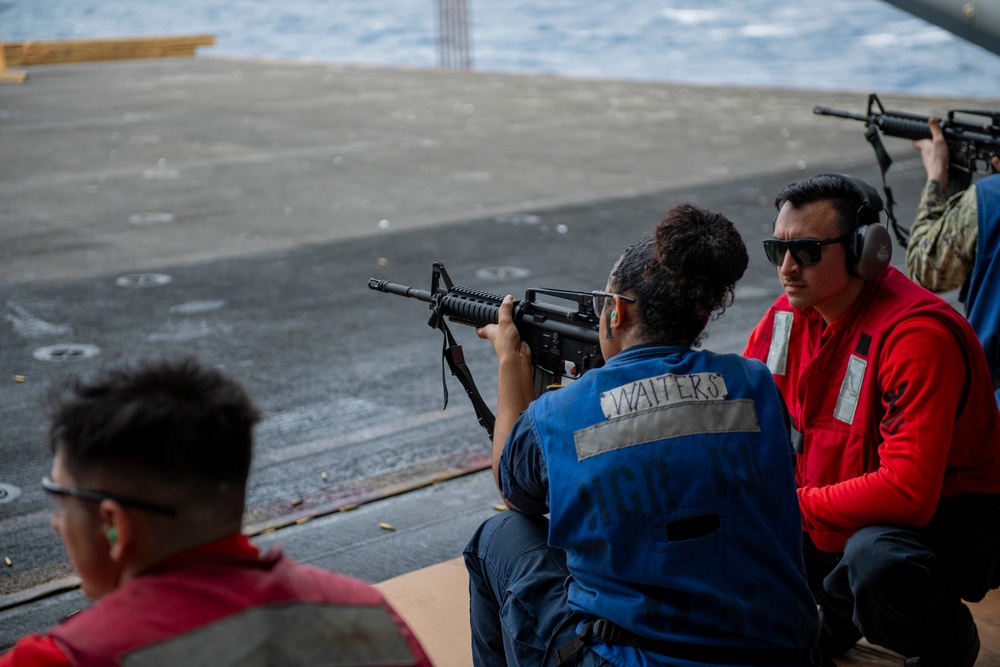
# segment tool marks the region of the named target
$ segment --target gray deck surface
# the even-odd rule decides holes
[[[449,375],[450,405],[442,412],[440,334],[427,327],[425,304],[373,292],[366,285],[373,275],[428,290],[431,262],[444,261],[457,284],[521,296],[528,287],[602,288],[613,260],[672,204],[688,199],[723,211],[741,228],[753,258],[733,306],[710,330],[706,348],[736,352],[778,289],[759,242],[769,235],[775,190],[785,183],[820,171],[844,171],[881,184],[861,123],[814,116],[814,103],[861,112],[869,90],[837,93],[779,89],[721,88],[532,76],[198,58],[35,66],[26,85],[0,85],[0,478],[10,500],[0,503],[0,555],[12,563],[0,569],[0,650],[27,632],[42,630],[85,602],[74,589],[52,594],[71,581],[61,544],[51,532],[38,480],[49,471],[39,397],[52,379],[116,355],[190,351],[244,379],[264,410],[246,520],[261,545],[282,544],[293,556],[376,583],[454,557],[498,500],[483,466],[489,446],[459,385]],[[911,221],[924,172],[909,142],[887,139],[900,221]],[[487,344],[455,325],[485,398],[495,401],[495,361]],[[886,106],[938,114],[949,108],[1000,106],[997,100],[949,100],[883,95]],[[45,349],[71,353],[74,345],[96,346],[97,356],[41,361]]]

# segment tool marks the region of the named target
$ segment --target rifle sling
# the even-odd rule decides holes
[[[894,214],[895,201],[891,189],[887,184],[886,173],[892,164],[892,160],[882,142],[877,128],[873,123],[866,127],[865,136],[873,148],[880,167],[883,187],[886,197],[885,207],[888,220],[896,236],[897,240],[903,248],[907,247],[909,239],[909,231],[901,228]]]
[[[442,368],[442,378],[444,393],[444,405],[443,409],[447,407],[448,399],[448,392],[444,367],[445,360],[452,374],[458,378],[470,399],[473,405],[479,423],[487,432],[492,442],[494,430],[495,417],[482,398],[475,383],[471,370],[466,363],[462,347],[456,342],[445,321],[444,317],[439,317],[437,324],[442,331],[444,335],[442,353],[443,357]]]

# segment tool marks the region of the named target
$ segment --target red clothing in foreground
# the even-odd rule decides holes
[[[791,309],[786,296],[779,297],[749,338],[745,355],[766,361],[786,401],[796,429],[803,434],[802,449],[795,464],[804,527],[821,550],[841,552],[846,541],[859,527],[877,524],[926,525],[941,499],[970,494],[1000,493],[1000,423],[984,353],[968,322],[945,302],[910,281],[891,266],[878,279],[870,280],[849,310],[828,326],[814,309]]]
[[[69,659],[55,644],[49,636],[29,635],[20,640],[6,653],[0,656],[0,667],[68,667],[72,665]]]
[[[263,654],[280,664],[347,663],[430,667],[430,661],[407,626],[374,587],[352,578],[293,562],[276,549],[262,556],[246,537],[238,535],[173,556],[131,580],[90,607],[50,630],[45,636],[26,636],[0,659],[0,667],[22,666],[116,665],[126,656],[144,655],[163,664],[203,664],[214,655],[231,662],[250,661]]]

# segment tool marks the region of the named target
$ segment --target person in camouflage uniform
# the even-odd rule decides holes
[[[978,209],[975,188],[969,188],[949,198],[947,182],[929,178],[924,187],[906,253],[907,270],[911,278],[935,293],[946,292],[961,287],[971,272],[975,261],[978,232]]]
[[[990,297],[1000,286],[1000,172],[1000,157],[992,157],[993,174],[980,179],[971,187],[948,198],[948,178],[949,150],[937,119],[931,118],[929,122],[932,138],[915,141],[914,146],[920,151],[928,179],[924,187],[906,253],[907,272],[914,281],[936,293],[962,288],[960,300],[964,302],[966,315],[982,343],[994,380],[995,387],[1000,386],[1000,300]],[[1000,389],[996,389],[997,400],[1000,405]]]

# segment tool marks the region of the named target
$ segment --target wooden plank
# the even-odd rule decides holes
[[[976,663],[977,667],[1000,667],[1000,589],[991,591],[981,603],[969,605],[977,624],[981,643],[981,652]]]
[[[471,663],[469,616],[468,579],[462,556],[457,558],[385,581],[376,585],[411,628],[437,667],[468,667]],[[975,667],[1000,667],[1000,590],[993,590],[981,603],[969,605],[978,626],[982,648]],[[892,652],[862,640],[857,646],[835,660],[836,667],[899,667],[904,658]]]
[[[0,83],[23,83],[27,77],[27,73],[22,70],[11,70],[7,69],[7,64],[4,45],[0,39]]]
[[[23,70],[12,70],[8,69],[0,72],[0,83],[24,83],[27,78],[27,73]]]
[[[33,40],[2,44],[7,65],[17,66],[93,61],[99,60],[193,56],[197,47],[214,45],[215,39],[213,35],[179,36],[73,40]]]
[[[469,667],[472,663],[468,576],[462,556],[376,584],[378,588],[411,629],[436,667]]]

